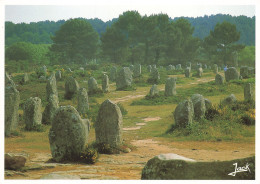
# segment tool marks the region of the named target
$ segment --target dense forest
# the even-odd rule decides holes
[[[141,15],[136,11],[127,11],[110,21],[104,22],[99,19],[88,19],[80,18],[56,21],[45,21],[27,24],[23,23],[19,24],[14,24],[11,22],[6,22],[5,57],[5,62],[8,69],[13,68],[24,68],[28,69],[33,66],[45,64],[85,64],[93,61],[114,63],[115,64],[125,65],[141,63],[146,65],[153,64],[164,66],[171,64],[181,64],[185,67],[187,62],[207,64],[232,65],[238,61],[239,65],[247,65],[254,66],[255,58],[255,17],[249,18],[244,16],[234,17],[227,15],[216,15],[193,18],[183,17],[172,19],[166,14]]]
[[[255,45],[255,17],[251,18],[244,16],[234,16],[219,14],[215,15],[200,17],[193,18],[185,17],[181,17],[188,20],[194,28],[193,36],[198,38],[203,39],[208,35],[211,30],[213,30],[216,24],[225,21],[235,24],[237,29],[240,33],[240,39],[237,43],[248,45],[250,46]],[[50,36],[53,36],[60,26],[65,23],[65,20],[60,20],[56,22],[47,20],[34,23],[36,22],[32,22],[29,24],[23,23],[15,24],[11,22],[5,22],[5,45],[8,46],[16,42],[30,42],[36,44],[51,44],[52,42]],[[101,33],[105,32],[107,27],[111,25],[119,19],[115,18],[108,22],[104,22],[98,18],[92,19],[81,19],[87,20],[97,32],[101,37]],[[173,18],[175,19],[170,19],[171,21],[175,21],[180,18]]]

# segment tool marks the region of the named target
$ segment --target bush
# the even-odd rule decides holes
[[[217,116],[221,114],[220,113],[217,107],[218,106],[213,106],[215,105],[212,106],[206,110],[205,114],[205,118],[208,120],[211,120]]]
[[[97,151],[97,150],[92,147],[90,147],[86,146],[84,150],[81,152],[80,157],[80,161],[87,164],[92,164],[96,163],[99,157],[99,155]]]

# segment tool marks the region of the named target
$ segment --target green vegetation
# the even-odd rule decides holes
[[[149,95],[145,96],[145,98],[138,100],[133,101],[130,105],[144,105],[148,106],[153,105],[172,104],[181,102],[189,97],[194,94],[200,94],[204,96],[204,97],[209,96],[213,96],[222,95],[224,94],[229,95],[233,93],[238,93],[243,91],[244,84],[249,82],[254,83],[254,78],[248,78],[250,79],[239,81],[231,81],[228,83],[223,84],[225,85],[216,85],[214,80],[210,82],[206,83],[198,84],[198,85],[191,88],[186,89],[186,88],[176,88],[177,94],[176,96],[171,96],[167,97],[164,95],[164,91],[160,91],[158,96],[150,97]],[[180,83],[184,83],[184,80],[183,82]]]
[[[177,127],[174,123],[164,136],[168,137],[172,137],[179,138],[187,140],[206,141],[227,141],[234,140],[232,141],[238,140],[242,137],[254,137],[255,135],[254,124],[255,126],[255,105],[254,101],[247,101],[249,102],[241,101],[236,102],[238,103],[228,105],[224,107],[220,105],[218,106],[214,106],[208,109],[205,114],[205,118],[188,125],[186,128]],[[252,128],[249,126],[253,126]]]

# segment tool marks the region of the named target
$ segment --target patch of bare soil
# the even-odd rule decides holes
[[[143,97],[146,95],[129,95],[121,98],[117,98],[114,100],[113,101],[114,103],[123,102],[134,99]]]
[[[30,158],[25,165],[34,169],[24,172],[14,172],[6,171],[5,179],[39,179],[44,175],[51,173],[66,175],[74,175],[78,176],[82,179],[101,180],[115,179],[126,180],[140,179],[142,170],[147,161],[157,155],[165,153],[173,153],[199,161],[205,161],[228,160],[247,157],[255,154],[255,146],[253,143],[249,144],[245,143],[211,142],[167,142],[169,143],[162,142],[158,139],[147,139],[143,140],[134,140],[130,143],[136,147],[132,152],[128,153],[112,155],[107,155],[101,154],[97,163],[93,165],[89,165],[76,163],[68,163],[64,164],[58,163],[48,163],[48,161],[51,157],[51,154],[47,153],[28,153]]]
[[[142,119],[144,122],[157,121],[161,119],[161,117],[149,117]]]

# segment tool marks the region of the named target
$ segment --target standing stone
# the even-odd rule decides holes
[[[248,75],[254,75],[255,73],[255,68],[251,67],[248,67]]]
[[[176,70],[181,70],[182,69],[181,64],[177,64],[179,65],[176,65]]]
[[[138,64],[134,66],[133,72],[133,76],[134,78],[142,76],[141,75],[141,66],[142,65]]]
[[[218,72],[218,67],[215,63],[213,66],[213,70],[216,75]]]
[[[177,78],[169,78],[166,80],[165,89],[165,96],[172,96],[176,95],[176,82]]]
[[[173,69],[172,65],[168,65],[166,68],[167,71],[171,71]]]
[[[77,93],[79,89],[79,85],[77,81],[71,76],[67,78],[65,84],[65,97],[66,99],[70,99],[74,96],[73,95],[77,94]]]
[[[157,68],[155,63],[154,65],[153,63],[152,68],[152,70]]]
[[[204,64],[204,69],[207,69],[208,68],[206,64]]]
[[[222,75],[218,74],[216,74],[215,79],[215,84],[218,85],[223,85],[224,83],[224,77]]]
[[[186,69],[187,67],[191,68],[191,62],[187,62],[186,65]]]
[[[117,76],[116,83],[117,90],[125,89],[125,88],[133,86],[132,85],[132,74],[129,68],[128,67],[124,67],[118,72]]]
[[[147,70],[150,74],[152,70],[152,66],[150,65],[147,66]]]
[[[10,79],[12,82],[5,82],[7,83],[5,86],[5,124],[5,135],[8,136],[14,131],[17,129],[19,117],[18,110],[19,109],[20,97],[19,91],[17,90],[12,80]]]
[[[84,115],[82,114],[87,114],[85,113],[89,110],[88,95],[87,90],[84,88],[80,88],[78,94],[78,104],[77,109],[79,113],[79,114]]]
[[[43,124],[42,123],[42,116],[41,107],[42,107],[41,103],[41,99],[37,97],[31,97],[25,102],[24,107],[24,121],[26,126],[25,129],[28,130],[32,130],[36,127],[35,126]]]
[[[158,83],[160,79],[160,75],[158,70],[159,69],[155,68],[152,70],[151,77],[150,78],[151,82],[156,83]]]
[[[201,63],[197,63],[197,69],[202,68],[202,64]]]
[[[205,104],[206,110],[212,107],[212,102],[208,99],[204,98],[205,102]]]
[[[80,155],[84,149],[88,139],[89,128],[88,121],[84,121],[80,116],[76,109],[70,105],[68,106],[62,106],[58,109],[54,115],[52,122],[52,126],[49,132],[49,140],[51,152],[53,158],[56,162],[67,161],[72,161],[80,159]]]
[[[153,96],[159,95],[159,91],[156,84],[154,84],[151,88],[149,94],[150,97],[155,97]]]
[[[240,76],[244,77],[242,78],[247,78],[249,76],[248,73],[248,67],[246,66],[244,66],[240,68]]]
[[[11,78],[11,77],[6,71],[5,76],[5,86],[14,86],[16,89],[16,86],[12,79]]]
[[[46,96],[47,101],[49,101],[49,97],[52,93],[53,94],[57,96],[58,96],[58,93],[56,83],[56,78],[54,72],[47,81],[46,90],[46,94],[47,98]]]
[[[84,71],[84,68],[82,67],[80,67],[79,70]]]
[[[47,105],[46,106],[42,115],[42,123],[45,124],[49,124],[47,125],[51,124],[53,118],[56,111],[59,107],[59,101],[58,96],[54,94],[50,94],[49,96],[49,100]]]
[[[253,99],[253,96],[251,87],[251,83],[246,83],[245,87],[244,88],[244,99],[245,101],[249,101]]]
[[[94,79],[96,78],[90,77],[90,79],[88,81],[88,93],[93,94],[95,94],[96,93],[98,89],[98,85],[96,80]]]
[[[60,81],[62,78],[61,72],[62,71],[58,70],[55,75],[56,80]]]
[[[235,103],[237,100],[234,94],[232,94],[230,95],[224,99],[221,103],[223,105],[227,105]]]
[[[47,74],[47,68],[45,65],[41,67],[37,70],[38,71],[36,72],[39,79],[41,76],[45,76],[46,78]]]
[[[110,76],[109,77],[111,81],[115,82],[116,80],[117,73],[117,69],[114,65],[110,70]]]
[[[204,117],[205,115],[206,108],[205,104],[205,100],[203,96],[199,94],[195,94],[191,96],[192,104],[193,102],[194,112],[194,116],[196,119],[200,119]]]
[[[230,67],[230,69],[229,67],[225,73],[225,78],[227,82],[231,80],[238,80],[239,78],[239,74],[235,67]]]
[[[121,112],[119,107],[108,99],[102,103],[98,113],[98,115],[95,126],[96,138],[96,142],[98,143],[102,143],[110,145],[112,147],[116,147],[122,144],[122,125],[123,121]]]
[[[27,73],[24,73],[24,75],[21,81],[21,84],[24,84],[28,82],[29,81],[29,77]]]
[[[129,68],[131,71],[132,72],[134,72],[134,65],[130,65]]]
[[[185,77],[188,78],[191,76],[191,70],[188,66],[185,70]]]
[[[102,81],[102,90],[105,94],[106,93],[109,91],[109,79],[107,75],[105,74],[103,74]]]
[[[194,113],[193,104],[191,100],[184,100],[183,102],[179,103],[174,112],[175,113],[173,113],[176,126],[181,127],[185,127],[189,124],[192,124],[193,118]]]
[[[198,77],[202,77],[203,69],[201,67],[197,69],[197,75]]]

